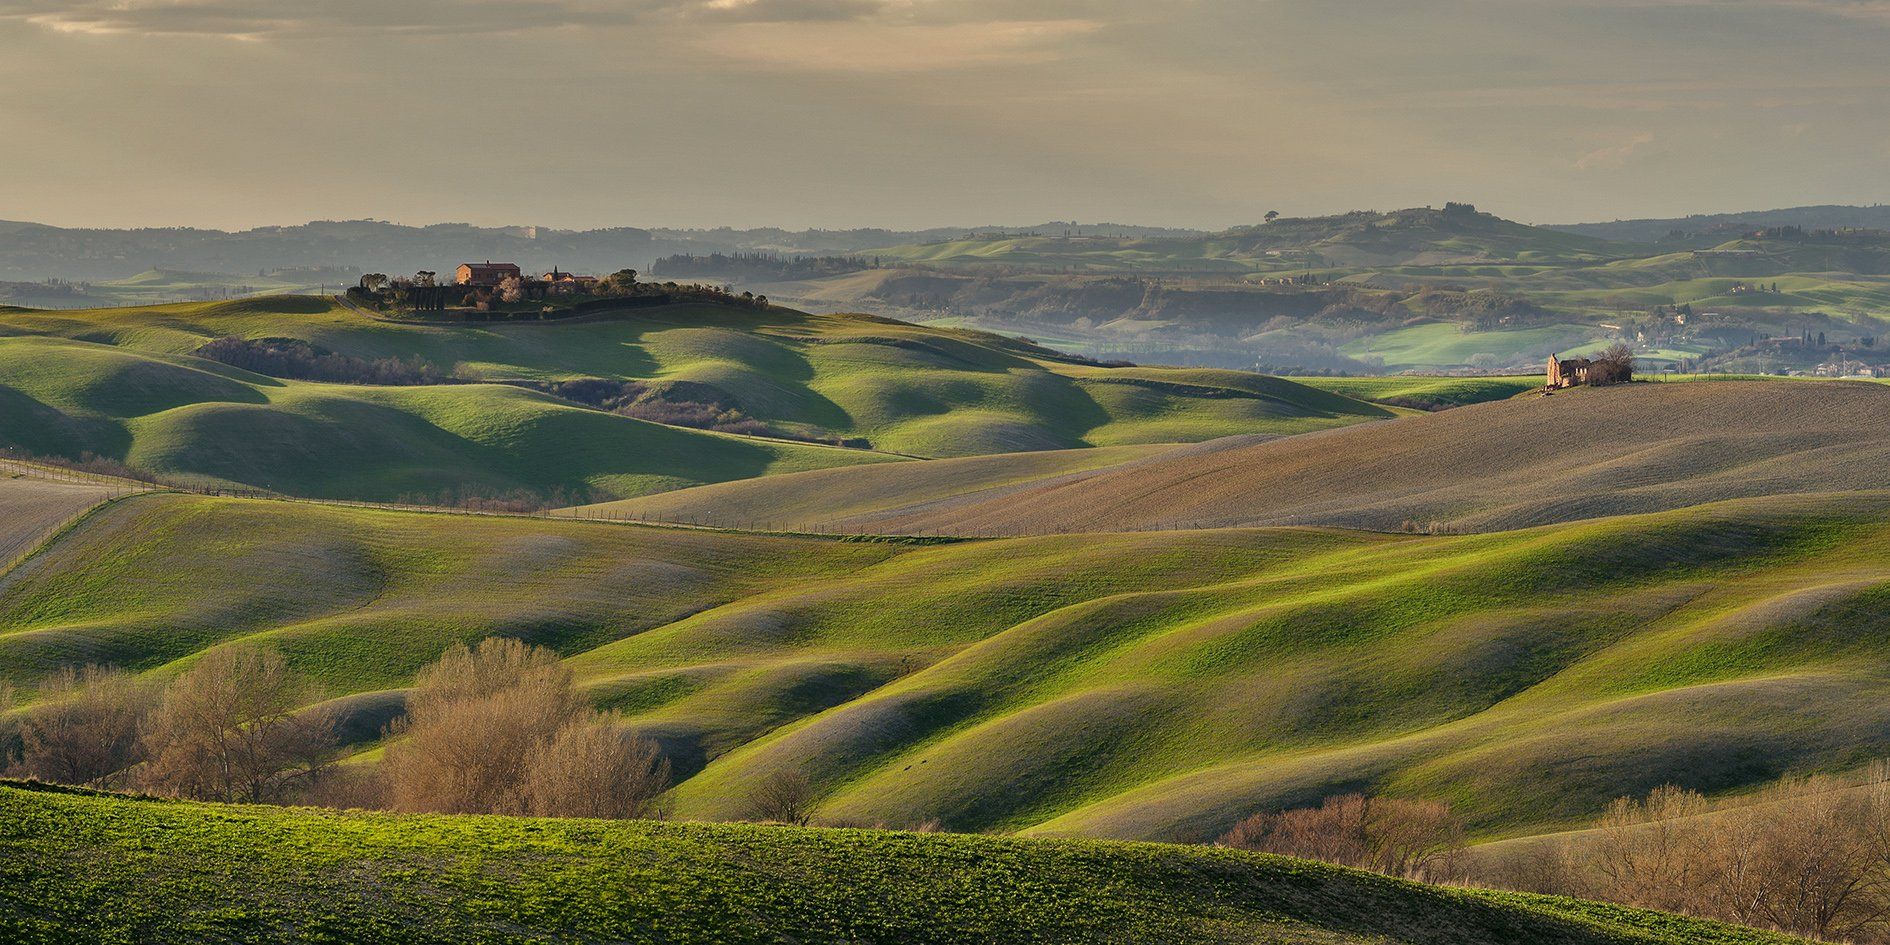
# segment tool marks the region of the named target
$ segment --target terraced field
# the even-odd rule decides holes
[[[723,825],[539,821],[491,817],[411,817],[178,803],[0,787],[0,937],[17,942],[296,940],[457,943],[499,941],[749,943],[814,940],[868,944],[1132,941],[1356,945],[1786,945],[1796,939],[1679,917],[1567,899],[1425,886],[1313,863],[1223,850],[1154,845]]]
[[[954,829],[1161,839],[1209,839],[1245,814],[1358,788],[1452,800],[1484,838],[1583,822],[1611,798],[1673,781],[1717,794],[1793,771],[1846,768],[1890,750],[1890,685],[1879,612],[1890,577],[1890,496],[1764,499],[1483,536],[1423,537],[1302,529],[1106,534],[933,544],[781,537],[518,518],[447,516],[176,495],[131,497],[88,519],[0,587],[0,677],[24,685],[68,665],[100,660],[165,678],[206,648],[242,639],[276,648],[346,714],[362,748],[400,707],[400,687],[450,643],[503,633],[563,652],[593,700],[664,744],[682,778],[672,794],[680,816],[719,820],[739,813],[758,778],[791,767],[817,785],[821,822],[909,825],[936,819]]]
[[[1090,366],[996,335],[921,327],[865,316],[828,316],[710,305],[677,305],[569,322],[433,326],[377,322],[323,298],[277,298],[77,312],[0,311],[0,444],[67,457],[90,451],[195,483],[257,487],[301,495],[388,499],[450,491],[565,493],[604,501],[715,481],[894,459],[887,452],[929,457],[1199,440],[1236,433],[1292,433],[1393,416],[1383,408],[1287,382],[1238,372]],[[270,379],[192,356],[205,342],[228,337],[298,339],[349,358],[418,360],[475,381],[634,380],[683,400],[726,405],[788,436],[866,438],[880,453],[720,435],[635,421],[515,387],[484,383],[389,388]]]

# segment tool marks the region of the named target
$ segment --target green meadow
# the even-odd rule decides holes
[[[1280,380],[1227,371],[1097,367],[991,334],[914,326],[878,318],[683,304],[562,323],[431,325],[378,322],[319,297],[273,298],[78,312],[3,311],[0,321],[0,445],[51,455],[98,454],[193,484],[258,488],[296,495],[387,500],[452,490],[555,492],[600,500],[775,473],[901,459],[1198,440],[1245,432],[1291,433],[1392,416],[1381,408]],[[208,340],[227,337],[297,339],[357,359],[420,359],[466,383],[413,387],[321,383],[264,377],[192,355]],[[659,425],[591,409],[500,382],[581,379],[637,381],[677,399],[727,404],[787,437],[864,438],[873,449],[846,449]]]
[[[895,944],[1011,942],[1320,943],[1324,945],[1502,945],[1522,941],[1568,945],[1783,945],[1796,939],[1690,919],[1563,898],[1435,887],[1310,862],[1217,849],[1096,841],[1030,841],[974,836],[758,826],[407,816],[183,803],[0,785],[0,938],[21,943],[168,941],[582,942],[751,943],[834,941]]]
[[[1889,499],[1769,498],[1487,535],[1422,537],[1311,529],[1238,529],[927,543],[780,536],[509,517],[442,515],[155,493],[118,500],[69,530],[0,584],[0,675],[25,686],[65,666],[106,661],[163,680],[208,648],[245,641],[278,649],[346,719],[357,749],[370,750],[415,671],[453,643],[506,634],[562,653],[595,703],[661,742],[677,767],[676,812],[705,820],[737,816],[758,777],[790,767],[816,784],[819,822],[1150,839],[1208,840],[1244,815],[1352,789],[1450,799],[1486,839],[1581,823],[1613,797],[1672,781],[1711,792],[1735,791],[1788,772],[1847,769],[1890,749],[1882,639],[1871,617],[1890,583]]]

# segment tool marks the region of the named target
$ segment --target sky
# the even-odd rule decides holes
[[[1458,199],[1525,222],[1572,222],[1827,203],[1890,203],[1890,0],[355,0],[0,0],[0,218],[73,226],[252,226],[334,218],[592,228],[601,226],[923,227],[1074,220],[1215,228],[1254,222],[1269,210],[1298,214],[1435,205]]]

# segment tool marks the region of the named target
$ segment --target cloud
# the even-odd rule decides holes
[[[104,35],[189,35],[251,40],[372,33],[439,34],[500,33],[575,27],[599,28],[651,21],[815,22],[866,19],[886,14],[923,0],[403,0],[394,4],[371,0],[29,0],[0,0],[0,21],[26,22],[61,33]]]
[[[913,73],[955,68],[1037,62],[1058,58],[1062,42],[1096,31],[1102,24],[1083,20],[1055,20],[932,24],[860,22],[829,24],[781,22],[753,23],[700,36],[696,43],[720,57],[760,67],[805,72],[852,73]]]
[[[1578,158],[1574,163],[1576,169],[1585,171],[1613,169],[1623,166],[1627,161],[1656,140],[1656,136],[1652,133],[1642,132],[1634,135],[1622,143],[1597,149]]]

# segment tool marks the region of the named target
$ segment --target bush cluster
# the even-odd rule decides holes
[[[428,385],[448,382],[448,378],[432,365],[418,358],[402,359],[389,357],[370,360],[330,352],[298,339],[273,338],[249,339],[231,336],[216,339],[197,349],[196,355],[264,375],[281,378],[332,382],[400,386]]]

